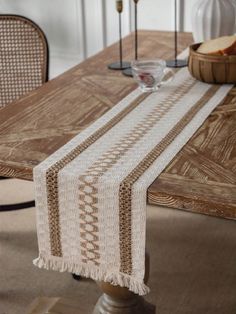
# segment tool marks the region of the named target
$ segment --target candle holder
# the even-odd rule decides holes
[[[108,65],[108,68],[114,70],[123,70],[130,67],[130,62],[127,62],[123,61],[123,56],[122,39],[122,30],[121,15],[123,11],[123,1],[121,0],[117,0],[116,3],[116,9],[118,13],[119,17],[119,46],[120,60],[117,62],[112,63]]]
[[[178,51],[178,38],[177,21],[177,0],[175,0],[175,27],[174,36],[175,54],[175,59],[173,60],[167,60],[166,63],[167,67],[178,68],[182,67],[186,67],[188,64],[187,60],[181,59],[177,59]]]
[[[138,1],[140,0],[134,0],[134,16],[135,32],[135,58],[136,62],[138,58],[138,10],[137,12],[138,5]],[[132,77],[133,76],[131,67],[128,68],[122,71],[122,73],[126,76]]]

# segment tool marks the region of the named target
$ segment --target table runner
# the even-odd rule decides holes
[[[215,107],[223,100],[232,87],[231,85],[210,85],[199,82],[192,78],[186,68],[179,71],[170,84],[162,87],[155,93],[141,93],[139,89],[135,90],[89,127],[44,161],[34,169],[34,176],[37,212],[37,228],[39,248],[39,256],[34,262],[38,267],[60,271],[67,271],[97,280],[128,288],[139,295],[145,295],[150,290],[143,281],[145,269],[146,211],[146,196],[148,187],[164,169],[202,124]]]

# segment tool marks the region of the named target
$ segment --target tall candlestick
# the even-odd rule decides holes
[[[133,0],[134,2],[134,16],[135,36],[135,60],[139,59],[138,58],[138,10],[137,12],[138,2],[140,0]],[[132,69],[130,68],[128,68],[124,70],[123,73],[125,76],[129,76],[132,77]]]
[[[139,0],[134,0],[135,6],[135,60],[139,59],[138,58],[138,30],[137,32],[138,26],[137,11],[137,5]]]
[[[122,26],[121,15],[123,11],[123,1],[121,0],[116,0],[116,9],[118,13],[119,17],[119,50],[120,58],[119,62],[116,62],[108,65],[109,70],[110,69],[117,70],[122,70],[127,68],[131,65],[130,64],[129,62],[124,62],[123,59],[123,55],[122,38]]]
[[[179,68],[180,67],[184,67],[188,65],[188,64],[187,60],[185,60],[177,59],[178,51],[178,38],[177,15],[177,0],[175,0],[175,19],[175,26],[174,37],[175,55],[175,59],[173,60],[168,60],[166,61],[166,65],[169,67]]]

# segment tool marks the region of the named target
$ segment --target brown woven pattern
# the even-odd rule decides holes
[[[124,117],[138,106],[142,100],[146,98],[148,94],[142,94],[129,105],[97,131],[86,139],[85,141],[73,149],[73,150],[47,170],[46,176],[47,186],[48,203],[50,236],[51,251],[51,255],[61,257],[62,255],[61,240],[60,231],[60,226],[58,190],[58,175],[59,171],[65,167],[69,163],[75,159],[81,153],[94,143],[115,125],[121,121]],[[86,221],[83,222],[86,224]]]
[[[99,235],[98,220],[98,208],[93,204],[97,204],[97,189],[92,186],[97,183],[98,176],[91,176],[91,183],[90,181],[91,186],[88,187],[88,180],[85,175],[80,177],[81,181],[79,185],[79,189],[84,193],[79,193],[79,204],[81,209],[80,218],[81,221],[80,224],[81,247],[82,261],[84,263],[92,262],[94,265],[98,266],[100,265],[99,261],[100,257],[99,250],[99,240],[98,233]]]
[[[35,89],[43,84],[47,79],[47,57],[48,52],[46,39],[39,27],[29,20],[23,17],[8,15],[0,15],[0,107],[4,106],[23,95]]]
[[[134,184],[155,161],[161,154],[174,140],[183,130],[194,117],[203,107],[217,91],[221,87],[218,85],[213,85],[206,93],[183,117],[171,130],[145,157],[132,171],[123,181],[120,185],[119,194],[120,220],[120,224],[122,227],[122,231],[120,234],[120,248],[121,264],[120,271],[128,274],[132,274],[132,251],[131,244],[132,246],[131,225],[132,194],[132,188]]]
[[[98,263],[97,256],[99,256],[98,252],[99,229],[95,226],[98,225],[98,190],[97,186],[99,178],[103,175],[120,160],[120,158],[134,146],[174,105],[176,101],[180,99],[192,88],[196,81],[188,79],[178,90],[173,91],[171,95],[160,104],[148,115],[141,121],[119,141],[101,156],[92,166],[88,168],[84,174],[79,177],[79,182],[82,182],[79,186],[79,197],[80,201],[79,204],[84,223],[80,225],[81,231],[81,242],[87,249],[87,251],[83,250],[81,252],[84,257],[89,261],[95,262],[94,264]],[[124,229],[129,218],[131,222],[131,214],[128,218],[125,211],[120,214],[120,245],[128,240],[121,237],[125,234]],[[128,269],[123,266],[123,255],[121,255],[121,263],[122,267],[121,272],[129,274],[131,273],[123,271]],[[86,262],[84,258],[83,262]]]

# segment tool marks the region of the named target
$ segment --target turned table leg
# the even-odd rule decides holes
[[[155,306],[145,301],[143,297],[138,296],[131,292],[126,288],[122,288],[117,286],[113,286],[108,283],[101,282],[97,283],[103,292],[103,294],[98,301],[95,307],[93,314],[155,314]],[[150,264],[150,260],[148,254],[146,254],[146,272],[145,283],[147,283],[149,275]]]

